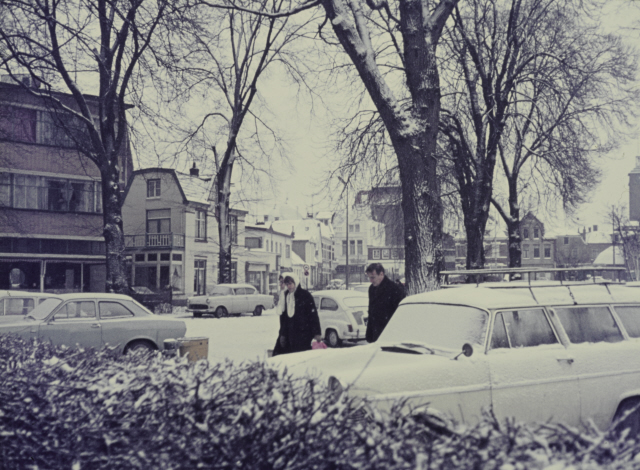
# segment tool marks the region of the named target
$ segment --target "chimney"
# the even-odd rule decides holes
[[[196,168],[196,163],[194,162],[192,167],[190,170],[190,176],[195,177],[199,177],[199,170],[200,169]]]

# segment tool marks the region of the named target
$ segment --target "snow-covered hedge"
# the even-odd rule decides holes
[[[134,469],[183,469],[206,468],[268,469],[402,468],[421,469],[543,469],[640,468],[640,446],[631,439],[614,439],[597,431],[581,432],[560,426],[525,426],[512,423],[499,424],[489,417],[477,426],[438,433],[421,417],[413,418],[397,411],[365,421],[353,419],[356,403],[346,399],[332,405],[324,388],[317,383],[292,380],[258,362],[235,364],[188,363],[185,359],[167,357],[159,354],[117,357],[108,352],[51,347],[47,344],[30,344],[13,337],[0,336],[0,469]]]

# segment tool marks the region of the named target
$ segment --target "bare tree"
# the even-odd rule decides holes
[[[175,6],[175,2],[139,0],[124,2],[117,0],[69,0],[28,2],[20,0],[5,0],[2,7],[3,26],[0,31],[1,67],[13,76],[25,72],[42,85],[38,88],[25,87],[32,95],[43,99],[45,104],[56,111],[60,121],[72,121],[75,125],[64,129],[73,136],[76,123],[81,129],[75,140],[78,150],[97,166],[101,174],[107,273],[106,290],[110,292],[126,292],[128,288],[124,252],[125,248],[121,211],[121,191],[120,180],[123,158],[129,144],[126,113],[132,90],[131,85],[154,36],[170,6]],[[88,75],[91,86],[95,83],[97,91],[93,95],[84,91],[78,80]]]
[[[614,139],[620,137],[617,127],[626,124],[637,96],[631,85],[636,73],[635,52],[625,48],[617,37],[603,33],[584,11],[585,2],[569,0],[498,1],[492,0],[470,0],[455,11],[455,25],[446,43],[452,59],[442,66],[451,72],[444,74],[448,79],[442,123],[458,184],[467,237],[467,268],[484,267],[483,235],[491,202],[508,225],[510,267],[521,266],[520,225],[520,198],[523,193],[538,197],[538,201],[560,201],[568,212],[584,201],[599,179],[595,158],[611,150]],[[498,195],[493,177],[499,160],[506,182],[506,204]]]

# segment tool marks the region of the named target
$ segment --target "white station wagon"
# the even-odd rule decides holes
[[[616,284],[564,284],[538,281],[523,287],[513,287],[513,283],[500,283],[492,287],[471,285],[414,295],[404,299],[377,342],[369,345],[341,350],[312,351],[280,356],[269,360],[279,367],[285,366],[296,376],[318,376],[327,381],[332,394],[339,396],[345,389],[351,395],[368,397],[374,404],[385,407],[397,399],[406,399],[411,407],[424,407],[460,422],[474,423],[481,416],[482,410],[491,407],[499,420],[512,416],[520,421],[541,422],[550,420],[576,426],[591,420],[602,429],[607,428],[616,417],[640,404],[640,288]],[[640,422],[640,411],[629,419],[636,424]]]
[[[249,284],[233,284],[219,284],[214,287],[208,295],[190,297],[187,302],[187,311],[192,313],[194,317],[198,318],[205,314],[209,314],[213,315],[217,318],[224,317],[231,315],[239,315],[243,313],[252,312],[254,316],[260,316],[264,310],[274,308],[274,298],[272,295],[260,294],[255,287]]]

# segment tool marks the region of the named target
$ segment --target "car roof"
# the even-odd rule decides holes
[[[568,285],[537,285],[517,287],[501,287],[478,285],[466,285],[456,288],[443,289],[409,296],[403,300],[400,304],[419,303],[432,303],[456,305],[466,305],[483,309],[502,309],[552,305],[576,305],[622,303],[640,303],[640,290],[620,284],[597,284],[584,283]]]
[[[56,298],[60,299],[64,301],[68,300],[81,299],[90,299],[113,300],[129,300],[133,299],[128,295],[111,293],[89,292],[82,293],[71,293],[50,295],[49,297]]]
[[[231,288],[244,287],[249,287],[254,288],[256,287],[252,285],[247,283],[220,283],[222,284],[217,284],[212,287],[227,287]]]
[[[0,298],[17,297],[27,297],[42,298],[53,297],[57,295],[55,294],[44,292],[37,292],[14,290],[0,290]]]
[[[327,296],[341,299],[347,297],[355,297],[353,296],[359,297],[368,298],[368,294],[360,291],[350,290],[321,290],[319,291],[315,291],[311,294],[315,296],[320,295]]]

